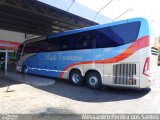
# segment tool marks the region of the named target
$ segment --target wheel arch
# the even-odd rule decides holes
[[[70,75],[72,71],[76,70],[80,71],[81,75],[84,76],[83,71],[81,69],[77,68],[72,68],[69,72],[68,77],[69,79],[69,75]]]

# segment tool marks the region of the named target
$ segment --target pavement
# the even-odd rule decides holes
[[[47,86],[55,84],[55,80],[54,80],[50,78],[43,77],[31,75],[29,75],[18,73],[14,71],[10,71],[6,72],[3,73],[5,73],[5,77],[9,79],[10,79],[24,83],[34,86]]]
[[[0,114],[8,114],[6,113],[14,114],[36,114],[40,115],[49,114],[101,114],[107,114],[111,113],[114,114],[119,113],[124,114],[128,113],[137,114],[149,113],[148,114],[154,113],[160,114],[160,77],[157,77],[152,86],[148,89],[141,90],[119,89],[112,88],[108,87],[104,87],[101,91],[92,90],[86,87],[87,86],[78,87],[70,85],[67,81],[56,80],[56,83],[48,86],[35,86],[24,83],[26,82],[21,82],[10,79],[0,75]]]

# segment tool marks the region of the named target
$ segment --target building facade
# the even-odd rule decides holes
[[[23,33],[16,32],[4,30],[0,30],[0,70],[9,68],[13,68],[15,67],[16,57],[16,50],[17,50],[19,45],[24,41],[25,41],[25,34]]]

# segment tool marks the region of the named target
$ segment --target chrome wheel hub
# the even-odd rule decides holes
[[[98,78],[95,76],[91,76],[89,79],[89,84],[92,86],[96,86],[98,83]]]
[[[78,83],[80,81],[80,77],[79,74],[75,73],[72,75],[72,80],[74,83]]]

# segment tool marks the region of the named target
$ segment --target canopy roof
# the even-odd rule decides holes
[[[47,4],[41,2],[36,0],[0,0],[0,29],[4,29],[14,31],[26,33],[35,34],[40,34],[38,35],[44,34],[55,33],[68,30],[80,28],[88,26],[96,25],[97,23],[78,16],[60,9]]]

